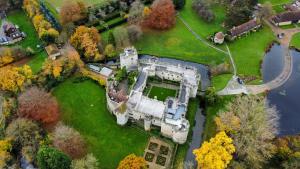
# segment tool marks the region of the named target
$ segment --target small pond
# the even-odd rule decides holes
[[[279,112],[280,116],[280,130],[279,135],[288,135],[300,133],[300,101],[299,103],[300,97],[300,53],[295,50],[290,50],[291,54],[293,58],[293,71],[290,77],[286,83],[280,87],[269,92],[267,96],[268,100],[269,100],[270,104],[276,106]],[[281,73],[283,66],[283,48],[279,45],[274,45],[271,49],[266,55],[264,59],[262,67],[263,77],[264,82],[267,82],[273,79]]]

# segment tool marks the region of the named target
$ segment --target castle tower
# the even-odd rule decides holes
[[[121,68],[126,67],[127,71],[136,70],[137,70],[138,66],[138,54],[135,48],[133,47],[127,47],[129,48],[125,48],[123,53],[120,54],[120,62]]]

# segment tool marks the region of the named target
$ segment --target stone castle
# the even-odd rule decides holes
[[[138,70],[139,74],[131,90],[129,95],[121,91],[117,92],[114,86],[114,82],[108,82],[107,93],[107,106],[111,113],[116,116],[118,125],[125,125],[129,120],[136,121],[142,121],[144,125],[144,129],[147,131],[151,130],[151,125],[160,127],[161,134],[166,137],[170,138],[175,142],[181,144],[186,142],[190,126],[189,121],[185,118],[189,101],[189,98],[193,98],[196,97],[200,80],[200,74],[196,68],[186,65],[174,64],[170,63],[160,62],[156,57],[152,57],[144,59],[138,59],[138,55],[135,48],[131,47],[132,48],[126,48],[120,56],[120,63],[122,67],[126,67],[129,70]],[[146,86],[148,77],[154,77],[154,76],[171,81],[179,82],[180,85],[178,97],[169,97],[163,102],[143,95],[143,91]]]

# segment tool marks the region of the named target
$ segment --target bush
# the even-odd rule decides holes
[[[66,155],[60,151],[54,148],[48,147],[45,146],[40,148],[37,154],[37,163],[39,168],[42,169],[70,169],[71,163],[71,159]]]
[[[87,155],[83,158],[82,159],[74,160],[72,162],[72,167],[70,168],[75,169],[100,169],[99,164],[97,160],[94,156],[93,154],[89,154]]]

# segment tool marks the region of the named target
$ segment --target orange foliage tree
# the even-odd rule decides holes
[[[83,54],[88,61],[95,61],[102,60],[105,58],[104,57],[100,52],[97,46],[101,39],[99,34],[96,28],[90,28],[83,26],[79,26],[71,37],[70,41],[73,46]]]
[[[63,2],[63,5],[60,10],[60,16],[61,22],[62,24],[66,24],[68,23],[77,21],[86,17],[87,16],[87,12],[86,5],[82,2],[79,1],[75,2],[73,1],[67,0]]]
[[[172,0],[155,0],[151,6],[151,11],[145,19],[144,22],[144,26],[155,29],[159,29],[163,30],[164,29],[168,29],[174,26],[176,22],[176,17],[175,19],[176,13],[175,7],[173,4]]]
[[[18,97],[19,106],[18,111],[19,116],[24,117],[38,121],[39,121],[45,124],[48,123],[52,123],[57,121],[59,116],[59,109],[58,104],[56,100],[51,94],[46,92],[43,90],[36,87],[33,87],[27,90]]]
[[[145,159],[141,157],[139,157],[134,154],[129,154],[131,155],[126,156],[119,164],[117,169],[146,169],[147,167],[147,165]]]

